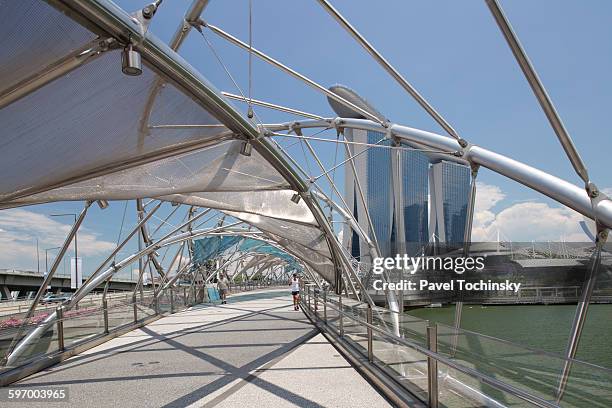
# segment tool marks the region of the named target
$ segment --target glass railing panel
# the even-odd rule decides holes
[[[439,406],[451,408],[495,407],[510,407],[514,408],[525,407],[533,407],[534,405],[521,399],[510,393],[481,383],[478,379],[438,362],[438,396]]]
[[[612,407],[612,370],[596,367],[590,364],[578,362],[573,362],[564,392],[559,404],[564,407],[598,407],[602,408]]]
[[[408,390],[425,401],[427,397],[427,361],[425,356],[419,352],[405,345],[397,344],[391,339],[374,331],[373,334],[373,349],[374,361]]]
[[[145,319],[152,316],[156,314],[155,305],[155,300],[154,295],[151,293],[142,297],[138,296],[136,305],[137,309],[137,316],[139,320]]]
[[[168,291],[163,291],[158,297],[158,306],[160,313],[169,313],[171,309],[170,300],[170,295]]]
[[[95,308],[91,309],[87,308],[81,308],[78,310],[70,310],[64,312],[64,342],[65,346],[69,346],[77,342],[82,341],[104,332],[104,320],[102,308]]]
[[[367,320],[367,311],[363,304],[354,303],[353,306],[345,305],[343,300],[343,310],[345,314],[343,320],[344,332],[346,338],[351,340],[358,349],[367,351],[367,329],[361,322]]]
[[[54,324],[47,328],[39,339],[24,350],[12,366],[4,367],[0,367],[0,372],[22,364],[43,355],[54,352],[58,350],[58,346],[56,325]],[[18,327],[13,327],[1,331],[1,341],[0,345],[1,349],[1,356],[4,357],[9,349],[13,337],[18,333]],[[22,339],[38,326],[38,324],[30,324],[24,328],[19,339]]]
[[[528,349],[512,343],[445,325],[438,323],[438,353],[451,358],[462,365],[526,391],[541,398],[549,400],[554,399],[556,389],[563,364],[563,357]],[[485,391],[488,386],[484,385]]]
[[[399,324],[399,330],[400,336],[408,340],[424,346],[426,343],[426,328],[428,324],[427,320],[420,319],[416,317],[404,314],[395,313],[381,308],[373,308],[373,323],[390,332],[395,333],[395,324]]]
[[[463,330],[456,330],[452,327],[438,324],[438,353],[452,358],[459,363],[546,400],[556,400],[563,367],[566,360],[563,356],[529,349],[516,344]],[[612,369],[602,367],[574,360],[562,401],[564,406],[582,407],[587,406],[612,407]],[[484,385],[480,388],[486,392],[493,392],[491,387]]]
[[[134,321],[133,314],[133,309],[132,305],[124,301],[109,301],[108,306],[108,311],[109,331]]]

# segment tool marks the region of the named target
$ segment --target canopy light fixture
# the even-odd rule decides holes
[[[142,74],[142,69],[141,56],[139,52],[133,49],[132,43],[130,44],[122,51],[122,71],[125,75],[134,76],[138,76]]]
[[[100,208],[101,209],[103,210],[107,208],[109,205],[108,201],[103,199],[101,200],[97,200],[97,203]]]
[[[295,203],[296,204],[298,204],[300,202],[301,196],[297,193],[296,193],[291,197],[291,201]]]
[[[240,154],[244,155],[245,156],[251,156],[252,149],[252,145],[247,141],[243,143],[240,150]]]

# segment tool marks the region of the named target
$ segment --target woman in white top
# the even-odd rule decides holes
[[[294,273],[291,280],[289,284],[290,286],[293,299],[294,310],[299,310],[299,304],[300,298],[299,294],[300,290],[300,281],[297,275],[297,274]]]

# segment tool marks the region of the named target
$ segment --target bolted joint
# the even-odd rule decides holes
[[[393,133],[393,129],[389,127],[386,128],[385,136],[385,140],[395,140],[395,134]]]
[[[291,200],[293,203],[298,204],[300,202],[301,198],[302,197],[298,194],[300,193],[296,193],[292,195]]]
[[[300,126],[300,122],[294,122],[290,124],[288,129],[288,133],[294,132],[297,136],[303,136],[302,130]]]
[[[194,28],[201,33],[203,32],[203,28],[206,28],[207,26],[206,22],[200,18],[198,18],[198,19],[190,21],[187,21],[187,23],[191,25]]]
[[[586,186],[586,190],[589,196],[589,197],[594,198],[598,197],[600,193],[597,187],[594,183],[590,182],[588,182]]]
[[[470,164],[471,170],[471,175],[474,179],[475,178],[477,177],[480,166],[480,165],[472,163]]]
[[[155,14],[159,6],[162,2],[164,0],[158,0],[146,6],[142,9],[142,16],[146,19],[151,19]]]
[[[468,146],[468,142],[464,139],[460,138],[457,140],[459,144],[462,148],[466,148]]]
[[[608,229],[603,229],[599,231],[597,235],[597,242],[600,243],[604,243],[606,242],[608,237],[609,231]]]

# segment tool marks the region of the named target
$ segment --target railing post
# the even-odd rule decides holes
[[[107,299],[103,299],[102,302],[103,311],[104,321],[104,333],[109,333],[109,323],[108,308],[108,304]]]
[[[431,357],[428,357],[428,399],[430,408],[438,408],[438,379],[437,360]],[[435,353],[437,352],[437,326],[427,326],[427,345],[429,350]]]
[[[340,294],[338,299],[339,301],[339,333],[340,337],[344,336],[343,314],[342,298],[341,294]]]
[[[58,341],[58,348],[61,352],[65,349],[64,336],[64,317],[63,310],[64,312],[63,306],[59,306],[56,310],[57,321]]]
[[[172,315],[175,311],[174,304],[174,292],[173,287],[171,287],[169,288],[170,294],[170,311]]]
[[[186,306],[187,306],[188,302],[188,300],[186,292],[186,288],[187,287],[183,286],[183,305]]]
[[[323,313],[324,323],[327,324],[327,293],[324,289],[323,294]]]
[[[318,293],[315,287],[313,291],[314,297],[314,312],[315,316],[317,316],[318,306]]]
[[[138,320],[137,307],[137,303],[136,299],[137,299],[136,295],[134,292],[132,299],[133,304],[133,308],[134,322],[137,322]]]
[[[373,362],[374,358],[373,347],[373,333],[372,329],[369,325],[367,328],[367,340],[368,354],[368,358],[369,362]],[[370,304],[368,304],[367,307],[367,323],[372,326],[373,319],[372,312],[372,308]]]
[[[155,313],[156,315],[160,313],[159,306],[159,300],[158,295],[157,297],[154,291],[153,295],[154,299],[154,307]]]
[[[310,312],[312,310],[312,306],[311,297],[312,297],[311,292],[311,287],[309,286],[307,286],[307,290],[308,304],[308,308]]]

